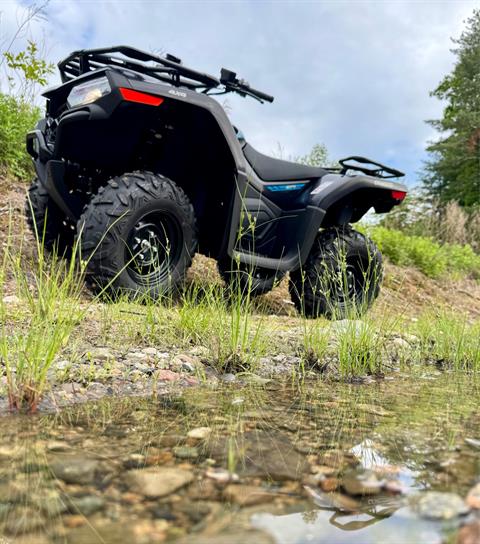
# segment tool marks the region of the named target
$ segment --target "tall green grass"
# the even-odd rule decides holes
[[[44,233],[36,232],[35,242],[36,262],[32,262],[22,254],[22,248],[15,247],[12,242],[13,238],[10,231],[7,246],[4,250],[2,268],[2,278],[11,277],[15,286],[15,294],[27,310],[19,315],[4,301],[5,283],[1,285],[2,298],[0,305],[0,315],[3,325],[0,332],[0,355],[6,375],[9,402],[11,409],[34,412],[46,387],[47,373],[61,349],[66,345],[74,329],[84,315],[80,302],[82,287],[82,275],[76,265],[76,247],[70,260],[60,259],[56,254],[46,255],[43,243]]]
[[[402,266],[412,266],[417,268],[429,277],[436,278],[447,275],[459,277],[469,276],[480,279],[480,255],[476,254],[470,245],[448,244],[441,244],[428,237],[407,234],[398,230],[386,228],[381,226],[375,226],[366,229],[383,254],[389,258],[392,263]]]

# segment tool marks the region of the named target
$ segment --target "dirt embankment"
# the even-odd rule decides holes
[[[472,319],[480,318],[480,283],[474,280],[464,279],[455,280],[450,278],[434,279],[429,278],[416,269],[398,267],[387,262],[385,269],[385,278],[380,297],[374,309],[375,314],[392,313],[414,318],[426,310],[449,310],[463,314],[468,313]],[[10,246],[22,249],[22,253],[28,258],[34,256],[34,239],[25,224],[24,218],[25,196],[28,185],[0,178],[0,186],[3,197],[0,209],[0,246],[2,254],[10,236]],[[290,300],[287,281],[283,281],[275,290],[262,298],[262,310],[274,314],[295,316],[295,311]],[[200,255],[196,257],[188,276],[190,281],[220,281],[214,261]],[[11,282],[7,282],[5,295],[15,288]]]

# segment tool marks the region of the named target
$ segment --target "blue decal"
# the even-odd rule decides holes
[[[302,183],[284,184],[268,185],[265,187],[270,191],[278,192],[285,191],[289,191],[298,190],[302,188],[306,185],[306,182]]]

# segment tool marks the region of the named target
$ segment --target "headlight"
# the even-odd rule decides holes
[[[78,85],[74,86],[67,97],[67,102],[70,107],[87,104],[91,103],[111,92],[111,88],[106,77],[103,77],[94,79]]]

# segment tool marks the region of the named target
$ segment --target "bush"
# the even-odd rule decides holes
[[[401,231],[380,226],[376,226],[368,228],[368,233],[378,246],[381,252],[395,264],[402,266],[414,266],[428,276],[436,278],[447,274],[461,276],[469,276],[480,279],[480,256],[475,253],[470,245],[448,244],[441,244],[428,237],[406,234]]]
[[[31,177],[33,172],[32,162],[26,151],[25,144],[25,136],[27,132],[33,128],[40,117],[40,109],[37,107],[26,102],[22,99],[17,97],[0,93],[0,173],[4,175],[9,175],[21,179],[27,179]]]

